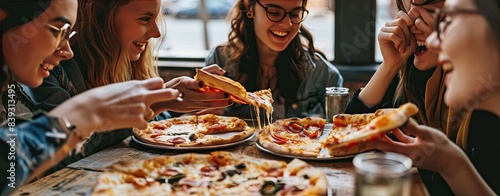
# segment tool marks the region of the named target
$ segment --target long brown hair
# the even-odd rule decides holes
[[[414,64],[414,55],[411,55],[407,60],[405,66],[400,70],[399,75],[400,78],[398,86],[397,86],[394,98],[394,106],[397,107],[402,104],[408,102],[412,102],[416,104],[420,110],[420,112],[425,114],[425,101],[424,97],[426,86],[427,81],[432,75],[435,69],[431,69],[423,71],[417,69]],[[412,5],[419,6],[426,5],[441,2],[444,0],[426,0],[421,3]],[[396,2],[398,9],[407,12],[407,7],[404,5],[403,0],[396,0]]]
[[[115,15],[120,6],[126,5],[130,0],[111,1],[107,0],[79,0],[78,19],[75,28],[78,33],[75,38],[75,58],[78,63],[88,68],[86,75],[85,72],[87,88],[91,88],[113,83],[121,82],[131,80],[141,80],[157,76],[157,69],[154,63],[156,62],[152,53],[152,47],[149,43],[145,50],[137,61],[130,61],[126,48],[122,48],[116,36],[118,32],[115,28],[114,21]]]
[[[258,54],[253,19],[246,17],[247,10],[255,5],[255,0],[239,0],[233,7],[228,15],[231,25],[231,29],[228,38],[228,44],[223,47],[223,52],[229,56],[225,63],[228,76],[235,79],[244,85],[250,91],[260,90],[257,86],[257,77],[259,64],[258,59]],[[285,99],[289,101],[295,101],[298,87],[305,77],[305,68],[307,59],[305,54],[307,53],[311,56],[314,56],[316,52],[326,58],[324,54],[315,49],[312,34],[302,25],[300,28],[299,33],[291,42],[284,51],[280,52],[274,64],[276,68],[277,76],[277,88]],[[307,6],[307,0],[302,0],[302,7]],[[246,6],[244,1],[248,2]],[[306,43],[302,43],[305,39]]]

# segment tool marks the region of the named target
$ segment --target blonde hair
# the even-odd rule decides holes
[[[111,1],[103,0],[79,0],[78,18],[74,29],[79,32],[76,34],[75,51],[75,58],[80,65],[88,67],[86,75],[86,84],[88,88],[92,88],[118,82],[122,82],[132,80],[141,80],[157,76],[156,58],[153,57],[153,44],[148,44],[145,50],[137,61],[131,61],[125,48],[122,47],[116,37],[117,31],[114,24],[115,15],[120,6],[126,5],[130,0]],[[161,13],[156,22],[164,22],[161,18]]]

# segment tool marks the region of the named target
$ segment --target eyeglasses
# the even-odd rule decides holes
[[[55,45],[57,50],[61,49],[64,40],[68,40],[72,37],[78,32],[74,31],[71,31],[70,26],[70,24],[66,23],[63,27],[59,28],[49,24],[45,24],[49,27],[56,33],[55,38],[56,36],[56,41]]]
[[[293,11],[287,12],[284,8],[277,6],[265,6],[262,4],[257,0],[256,1],[260,6],[266,10],[266,15],[269,20],[273,22],[279,22],[283,20],[286,16],[288,13],[291,22],[295,24],[300,24],[308,15],[309,11],[303,7],[299,7],[292,10]]]
[[[456,9],[452,10],[440,9],[436,9],[435,16],[435,28],[437,32],[437,37],[441,42],[443,34],[443,33],[446,29],[448,25],[452,22],[450,17],[448,17],[448,15],[459,14],[481,14],[479,11],[475,10],[458,10]]]

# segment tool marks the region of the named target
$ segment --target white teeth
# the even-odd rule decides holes
[[[442,66],[443,71],[445,72],[449,72],[453,70],[453,65],[452,67],[451,63],[443,63]]]
[[[133,41],[134,44],[141,46],[141,47],[146,45],[148,42],[141,42]]]
[[[47,71],[49,71],[53,69],[54,67],[55,66],[48,63],[44,63],[39,66],[43,67],[41,68]]]
[[[425,41],[421,41],[417,40],[417,46],[425,46]]]
[[[273,34],[283,37],[289,34],[287,33],[289,32],[282,31],[271,31]]]

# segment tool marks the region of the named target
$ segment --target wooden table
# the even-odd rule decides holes
[[[66,168],[19,188],[13,195],[35,195],[39,196],[46,195],[86,195],[95,183],[100,173],[109,166],[119,162],[149,159],[161,155],[174,155],[184,152],[174,152],[166,150],[162,150],[146,147],[128,138],[118,145],[104,150],[89,156],[70,165]],[[329,195],[354,195],[354,174],[352,160],[352,159],[333,160],[327,161],[306,161],[310,164],[320,168],[327,174],[330,188]],[[243,143],[233,147],[218,149],[265,159],[281,160],[289,162],[292,159],[287,159],[269,154],[258,149],[255,145],[256,136],[251,141]],[[409,195],[420,196],[429,195],[415,169],[412,169],[412,187]],[[193,151],[196,153],[209,153],[207,152],[199,152]]]

